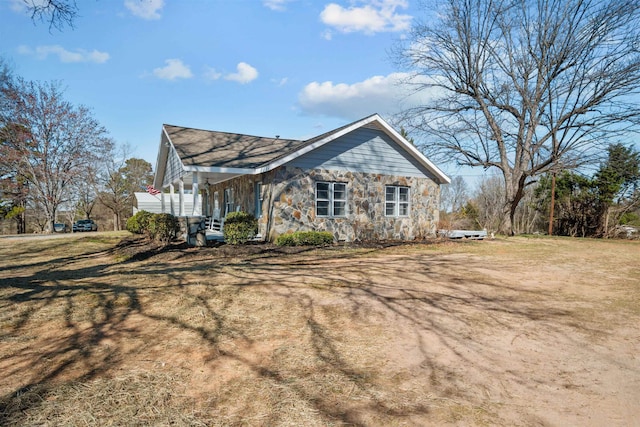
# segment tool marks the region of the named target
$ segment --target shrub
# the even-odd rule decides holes
[[[126,225],[126,229],[130,232],[136,234],[143,234],[148,233],[149,229],[149,222],[153,214],[147,211],[142,210],[139,211],[133,216],[128,219]]]
[[[172,241],[180,230],[180,225],[178,219],[174,216],[170,214],[152,214],[148,224],[148,228],[150,237],[163,243],[167,244]]]
[[[243,244],[254,237],[257,233],[258,227],[257,219],[251,214],[246,212],[231,212],[225,217],[223,229],[223,235],[225,242],[235,245],[239,244]]]
[[[621,216],[620,221],[619,219],[619,224],[623,225],[640,226],[640,215],[634,212],[627,212]]]
[[[285,233],[287,234],[282,234],[276,237],[275,244],[278,246],[295,246],[296,244],[295,240],[292,233]]]
[[[332,233],[325,231],[299,231],[292,233],[282,234],[276,238],[275,244],[279,246],[318,246],[332,244],[334,240]]]

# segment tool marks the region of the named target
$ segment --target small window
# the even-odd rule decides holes
[[[346,217],[347,188],[345,183],[338,183],[316,182],[316,215],[322,217]]]
[[[385,186],[385,216],[398,217],[404,217],[409,216],[409,187],[391,186]]]
[[[233,190],[232,188],[226,188],[224,191],[224,196],[225,210],[224,215],[226,218],[226,215],[234,211]]]
[[[262,215],[263,194],[262,193],[262,182],[256,182],[255,185],[255,217],[259,219]]]
[[[346,184],[342,183],[333,183],[333,216],[340,217],[346,216]]]

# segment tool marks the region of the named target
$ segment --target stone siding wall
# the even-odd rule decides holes
[[[377,240],[409,240],[420,239],[435,235],[438,220],[439,186],[430,178],[401,177],[376,174],[320,170],[306,170],[290,167],[281,167],[266,175],[272,175],[263,181],[270,183],[265,188],[265,207],[271,208],[267,215],[263,216],[264,236],[268,236],[270,240],[283,233],[306,230],[330,231],[338,241]],[[347,184],[347,213],[345,218],[335,218],[315,217],[315,185],[317,181],[330,182],[341,182]],[[385,217],[385,189],[386,185],[406,186],[410,188],[410,213],[408,217]]]
[[[255,214],[255,197],[254,193],[255,183],[261,181],[262,176],[248,175],[243,175],[239,177],[219,184],[211,185],[209,190],[210,206],[213,206],[213,198],[216,191],[219,193],[219,200],[221,215],[224,215],[225,204],[224,197],[224,190],[232,187],[234,200],[233,199],[234,209],[239,206],[241,211],[247,212]]]
[[[210,187],[211,200],[215,191],[219,192],[221,212],[224,212],[224,189],[231,187],[234,192],[234,204],[246,212],[255,213],[255,199],[254,190],[256,182],[263,182],[263,213],[259,221],[259,233],[267,240],[273,241],[278,235],[290,232],[313,230],[331,232],[337,241],[397,240],[412,240],[435,236],[438,220],[439,186],[430,178],[403,177],[342,171],[312,170],[283,166],[259,176],[247,175]],[[346,217],[340,218],[316,217],[315,204],[315,185],[318,181],[347,183],[347,200]],[[410,211],[408,217],[385,217],[385,185],[405,186],[410,188]]]

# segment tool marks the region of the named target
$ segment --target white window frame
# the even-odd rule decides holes
[[[409,217],[410,213],[410,187],[405,186],[387,185],[385,188],[385,199],[384,212],[386,217]],[[389,189],[393,189],[393,199],[389,200]],[[400,197],[403,192],[406,196],[406,201],[401,201]],[[391,215],[388,211],[388,207],[393,206],[393,212]],[[405,213],[401,213],[404,207]]]
[[[254,183],[255,203],[255,216],[256,218],[260,218],[262,217],[263,195],[263,185],[261,181],[257,181]]]
[[[225,205],[224,216],[225,218],[229,213],[234,212],[234,199],[233,188],[229,187],[224,189],[224,201]]]
[[[317,217],[330,218],[345,218],[347,215],[347,184],[342,182],[333,182],[317,181],[315,187],[315,212]],[[329,186],[327,187],[328,198],[318,198],[318,185],[320,184]],[[318,214],[318,202],[328,202],[328,210],[327,215]],[[343,213],[336,215],[335,213],[337,203],[343,203]],[[342,192],[345,196],[342,198],[336,198],[336,192]],[[336,187],[342,187],[341,190],[336,191]]]

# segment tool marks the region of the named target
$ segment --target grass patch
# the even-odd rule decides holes
[[[204,426],[209,425],[213,420],[203,416],[196,408],[194,400],[185,396],[185,379],[183,375],[164,372],[155,373],[143,372],[130,372],[125,375],[114,378],[103,378],[85,382],[78,382],[49,386],[39,385],[20,390],[13,396],[0,400],[0,408],[4,409],[0,416],[0,422],[6,426],[41,425],[74,426],[111,424],[106,420],[118,420],[132,426],[165,425],[181,425]]]
[[[597,387],[608,383],[602,373],[613,372],[640,381],[640,371],[624,357],[634,353],[633,326],[640,321],[638,243],[551,238],[511,238],[480,242],[387,243],[319,248],[278,248],[270,244],[189,248],[174,244],[162,249],[124,233],[45,240],[26,240],[18,245],[0,239],[0,254],[5,262],[0,274],[0,367],[5,381],[0,385],[0,425],[385,425],[526,424],[528,420],[544,419],[544,411],[555,411],[561,421],[569,408],[589,407],[583,396],[606,401],[611,391]],[[552,390],[581,393],[567,397],[568,407]],[[570,423],[588,422],[588,413],[565,420]],[[619,391],[633,398],[637,390],[623,389]],[[548,400],[539,400],[544,387]]]

